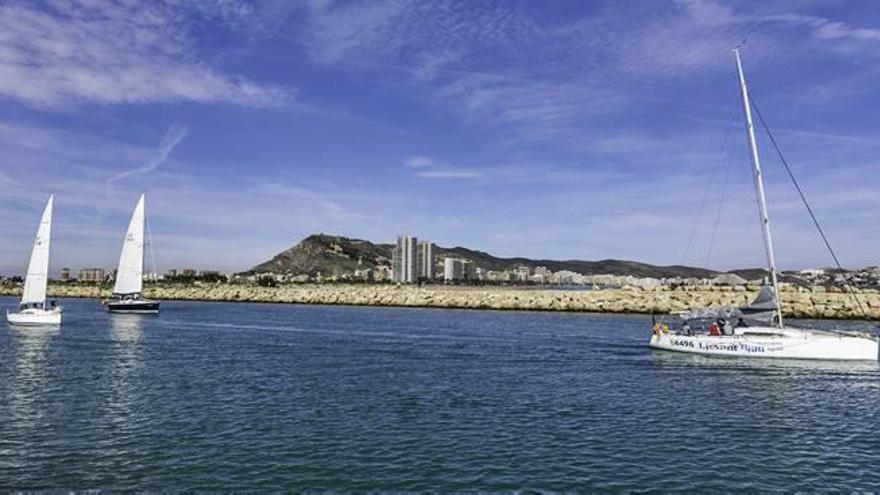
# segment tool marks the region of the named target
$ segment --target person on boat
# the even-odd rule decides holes
[[[742,317],[740,317],[736,325],[737,328],[745,328],[748,326],[745,321]]]
[[[661,326],[659,322],[655,323],[652,329],[654,335],[660,335],[661,331]]]
[[[718,321],[713,321],[709,328],[709,332],[710,336],[720,336],[721,334],[720,328],[717,322]]]
[[[725,319],[723,322],[722,326],[723,330],[723,334],[728,336],[733,335],[734,331],[730,321],[729,321]]]
[[[690,326],[688,322],[684,321],[682,325],[681,330],[684,335],[688,335],[688,336],[692,334]]]

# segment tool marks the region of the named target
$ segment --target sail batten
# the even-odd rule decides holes
[[[120,295],[138,294],[142,292],[143,280],[144,240],[145,206],[145,195],[142,194],[134,210],[124,239],[114,286],[113,293]]]
[[[53,205],[54,195],[50,195],[44,210],[34,243],[26,276],[21,304],[41,304],[45,302],[46,298],[49,264]]]

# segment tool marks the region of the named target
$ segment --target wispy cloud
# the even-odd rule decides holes
[[[863,42],[880,42],[880,29],[867,27],[857,27],[845,22],[832,20],[824,17],[791,13],[766,16],[766,21],[775,21],[795,26],[804,26],[810,29],[813,35],[817,38],[827,40],[849,40]]]
[[[417,175],[422,178],[429,179],[437,179],[441,180],[448,179],[473,179],[483,177],[484,174],[480,172],[472,170],[454,169],[438,169],[436,170],[430,170],[419,172]]]
[[[431,167],[434,163],[433,159],[429,157],[419,155],[415,155],[407,158],[404,162],[406,166],[413,168],[422,168]]]
[[[0,6],[0,96],[43,108],[63,107],[85,102],[104,104],[172,102],[220,102],[254,106],[272,106],[281,104],[295,95],[295,91],[258,83],[239,76],[226,75],[198,59],[195,40],[190,36],[188,24],[180,20],[185,17],[184,7],[172,3],[156,2],[142,3],[74,0],[70,2],[55,2],[41,6],[36,3],[14,1]]]
[[[532,141],[557,141],[583,137],[584,124],[594,117],[622,110],[631,100],[627,95],[614,89],[570,84],[480,75],[461,76],[438,90],[437,98],[474,125],[499,127],[510,139]]]
[[[168,130],[161,141],[154,157],[150,159],[147,163],[139,167],[119,173],[107,179],[107,185],[125,178],[148,173],[154,171],[166,161],[171,153],[186,136],[189,131],[189,125],[173,124]]]
[[[416,176],[425,179],[449,180],[450,179],[475,179],[485,176],[484,172],[476,169],[461,167],[438,161],[430,157],[419,155],[413,155],[404,160],[404,164],[408,167],[416,170]]]

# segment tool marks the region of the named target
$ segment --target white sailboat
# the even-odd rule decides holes
[[[754,180],[771,285],[760,294],[754,303],[747,307],[716,311],[693,312],[683,316],[686,322],[690,319],[712,319],[714,325],[710,334],[694,335],[686,325],[681,331],[671,332],[657,324],[648,346],[657,349],[698,354],[774,358],[842,360],[878,360],[878,339],[875,335],[863,333],[834,332],[811,329],[786,327],[783,323],[778,287],[777,273],[761,168],[756,141],[749,96],[738,48],[734,50],[751,160],[754,170]],[[747,322],[758,312],[770,313],[771,317],[768,322],[751,325]],[[728,323],[733,317],[738,320],[735,328]],[[718,322],[726,329],[721,332]]]
[[[19,312],[7,312],[7,322],[16,325],[61,325],[62,308],[56,305],[54,301],[47,301],[47,286],[49,270],[50,248],[54,195],[50,195],[44,210],[34,243],[26,277]]]
[[[133,213],[124,240],[117,271],[112,297],[103,302],[103,306],[107,311],[117,313],[159,313],[160,302],[142,298],[145,236],[145,221],[146,217],[145,202],[145,194],[141,194]]]

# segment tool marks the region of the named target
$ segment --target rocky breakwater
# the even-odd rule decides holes
[[[626,288],[610,290],[578,291],[554,290],[521,290],[505,288],[464,288],[439,286],[423,287],[376,285],[293,285],[274,288],[236,285],[181,286],[168,285],[147,288],[144,296],[164,300],[228,301],[344,305],[418,307],[508,310],[522,310],[662,314],[690,309],[746,305],[757,295],[757,288],[739,286],[729,287],[686,287]],[[865,318],[853,295],[836,288],[827,289],[823,287],[803,288],[787,287],[782,292],[784,312],[788,317],[858,319]],[[110,290],[94,286],[52,285],[49,292],[52,297],[76,297],[97,298],[108,297]],[[871,319],[880,319],[880,292],[866,289],[855,294]],[[0,286],[1,295],[19,295],[21,288]]]

